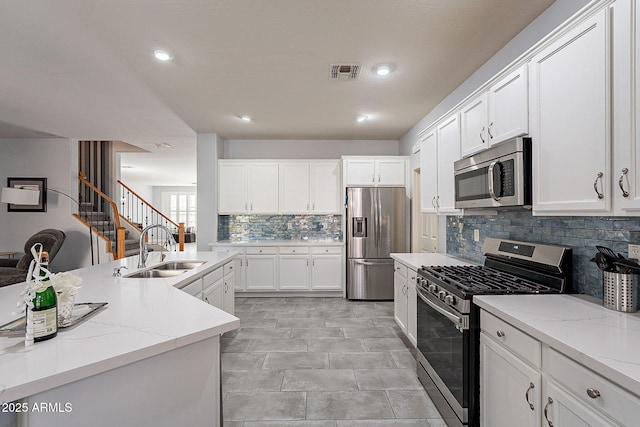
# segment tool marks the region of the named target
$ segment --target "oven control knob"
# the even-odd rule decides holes
[[[428,289],[429,292],[433,294],[435,294],[437,288],[435,284],[429,284]]]
[[[453,306],[455,303],[455,297],[452,295],[447,295],[445,298],[446,305],[447,304]]]
[[[438,292],[438,297],[440,300],[444,300],[445,298],[446,292],[442,290]]]

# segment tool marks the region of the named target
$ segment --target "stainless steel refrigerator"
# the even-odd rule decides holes
[[[390,257],[390,253],[400,253],[409,252],[407,218],[407,200],[405,188],[395,187],[363,187],[359,188],[347,188],[347,298],[357,300],[390,300],[394,299],[393,282],[393,261]]]

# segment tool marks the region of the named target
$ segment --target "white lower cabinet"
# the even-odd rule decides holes
[[[245,290],[252,291],[277,290],[277,248],[247,248],[245,267]]]
[[[224,311],[224,300],[223,302],[224,291],[223,268],[219,268],[208,274],[203,277],[203,282],[202,300]]]
[[[235,311],[235,288],[234,290],[235,273],[232,269],[228,269],[226,264],[225,265],[223,281],[223,310],[233,315]],[[233,262],[227,264],[232,266],[235,266]]]
[[[236,292],[266,292],[289,291],[294,292],[307,291],[339,291],[343,290],[344,270],[343,246],[304,246],[244,247],[214,246],[212,250],[217,251],[237,251],[244,255],[238,256],[234,261],[235,270],[233,283]]]
[[[480,338],[480,356],[482,361],[481,365],[480,378],[481,425],[495,427],[509,427],[517,425],[521,427],[535,427],[540,426],[541,418],[541,373],[513,354],[504,346],[496,342],[483,332]]]
[[[489,427],[515,426],[570,427],[607,427],[639,425],[640,415],[640,397],[624,389],[578,362],[556,350],[549,344],[538,340],[482,309],[481,314],[480,360],[480,406],[481,425]]]
[[[403,332],[414,346],[417,346],[417,296],[415,284],[417,275],[417,271],[403,264],[396,261],[394,265],[394,319]]]

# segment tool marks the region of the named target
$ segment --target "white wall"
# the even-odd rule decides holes
[[[7,205],[0,204],[0,250],[23,252],[25,242],[31,235],[45,228],[55,228],[66,232],[66,240],[51,265],[55,272],[78,268],[90,265],[89,236],[88,229],[71,215],[77,210],[75,204],[66,197],[49,191],[47,197],[47,212],[7,212]],[[60,139],[0,139],[0,178],[3,187],[7,185],[7,177],[46,177],[48,187],[73,196],[78,194],[78,144],[76,140]]]
[[[554,29],[591,1],[588,0],[556,0],[552,5],[508,43],[488,61],[451,93],[400,139],[400,153],[404,155],[410,155],[412,146],[417,140],[417,135],[482,85],[538,42]]]
[[[213,243],[217,241],[217,207],[218,159],[223,158],[224,146],[222,138],[215,134],[197,134],[197,141],[197,228],[198,232],[196,241],[198,251],[205,251],[210,250],[207,243]]]
[[[399,155],[399,141],[393,140],[225,140],[224,145],[224,158],[229,159],[337,159],[344,155]]]

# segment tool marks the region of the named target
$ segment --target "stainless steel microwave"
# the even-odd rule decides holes
[[[513,139],[469,157],[454,162],[455,188],[455,208],[529,208],[531,204],[531,138],[525,137]]]

